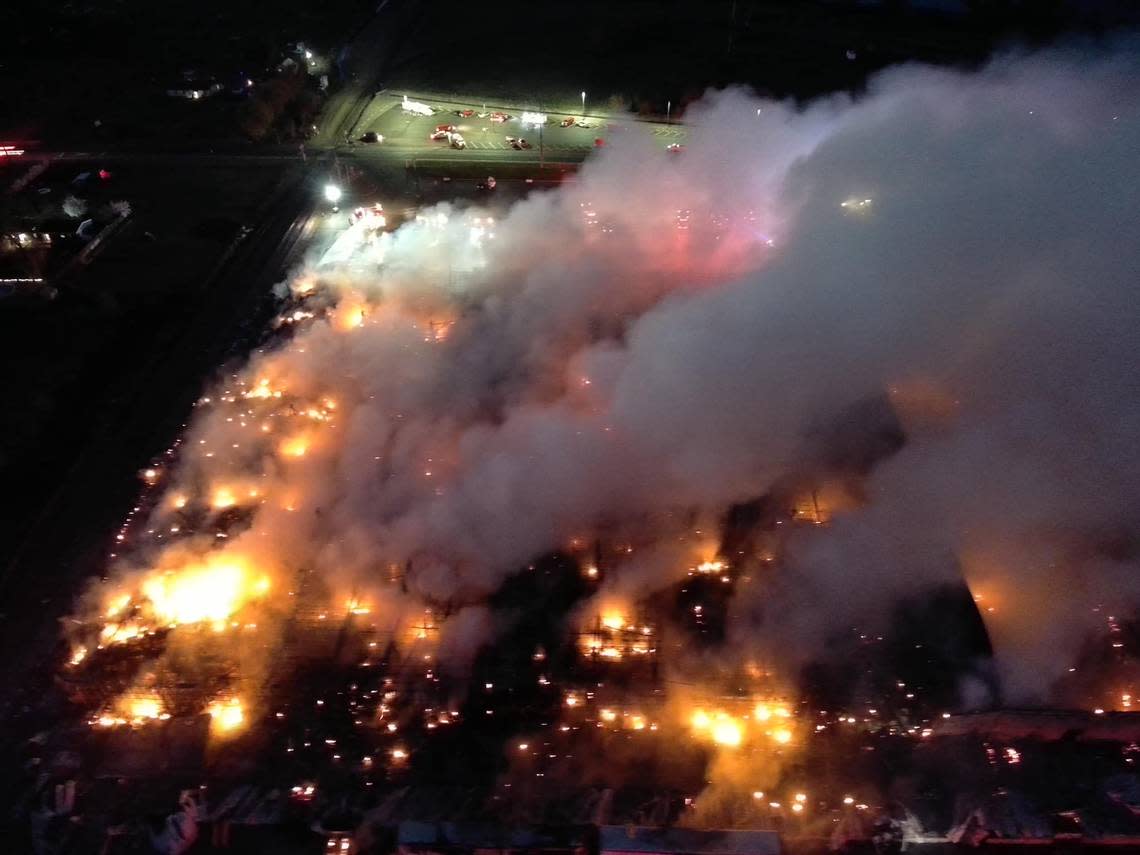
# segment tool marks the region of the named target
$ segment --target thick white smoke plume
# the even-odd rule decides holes
[[[910,66],[879,75],[860,98],[837,97],[800,108],[730,91],[711,94],[691,112],[687,150],[670,155],[646,133],[618,133],[571,185],[530,197],[493,225],[445,207],[394,233],[381,268],[306,271],[301,281],[337,304],[280,347],[255,357],[241,379],[247,390],[264,381],[298,400],[332,402],[302,435],[273,426],[257,441],[224,410],[203,411],[188,440],[179,484],[199,496],[248,476],[260,485],[251,528],[217,548],[250,556],[274,578],[300,567],[315,569],[347,591],[366,590],[393,612],[415,612],[427,600],[477,609],[458,622],[453,647],[467,654],[493,630],[480,602],[535,556],[616,526],[673,537],[685,513],[707,520],[814,465],[810,432],[862,401],[889,395],[906,430],[906,445],[867,476],[865,505],[793,537],[787,565],[767,584],[742,587],[729,636],[744,644],[811,651],[835,627],[880,619],[900,595],[964,575],[982,602],[1008,688],[1017,697],[1042,696],[1082,637],[1106,619],[1097,606],[1126,612],[1140,592],[1140,389],[1137,378],[1140,260],[1140,69],[1126,50],[1093,56],[1059,52],[1003,59],[972,75]],[[641,592],[682,575],[649,558],[632,566]],[[391,567],[407,568],[404,590],[383,585]]]

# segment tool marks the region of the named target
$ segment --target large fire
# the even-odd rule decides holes
[[[151,722],[168,720],[170,716],[160,698],[154,695],[129,693],[117,700],[112,707],[93,718],[91,724],[100,727],[113,727],[125,725],[138,726]]]
[[[786,746],[793,740],[794,714],[787,704],[764,699],[755,701],[750,708],[747,699],[733,699],[730,706],[711,709],[705,706],[699,706],[688,715],[688,725],[696,738],[727,748],[735,748],[745,744],[757,746],[764,745]]]
[[[407,766],[415,754],[415,743],[404,735],[415,720],[429,733],[459,721],[451,698],[432,697],[452,613],[448,604],[414,597],[407,591],[407,556],[371,555],[365,562],[352,553],[376,548],[336,537],[315,557],[305,549],[330,508],[330,486],[352,469],[369,466],[381,481],[406,468],[417,476],[409,490],[440,497],[461,473],[465,452],[446,423],[410,450],[396,427],[411,404],[394,395],[388,404],[393,425],[381,427],[370,410],[361,411],[363,392],[359,379],[313,368],[305,352],[319,347],[343,360],[378,330],[405,349],[462,346],[464,314],[452,301],[432,297],[421,306],[393,305],[351,289],[337,291],[310,274],[293,282],[293,300],[274,324],[284,337],[317,333],[296,346],[267,351],[201,401],[195,427],[168,453],[176,458],[145,470],[141,480],[154,494],[130,516],[116,540],[131,569],[113,575],[97,606],[75,633],[69,661],[73,674],[95,667],[108,648],[153,652],[174,632],[207,664],[159,659],[156,669],[170,679],[215,667],[193,698],[138,691],[139,680],[94,715],[95,726],[143,726],[178,714],[209,715],[211,738],[224,740],[259,724],[253,718],[271,708],[256,691],[265,673],[249,674],[247,652],[280,643],[278,637],[257,627],[289,615],[329,630],[322,638],[336,637],[325,652],[378,672],[395,656],[405,670],[400,680],[419,680],[414,691],[388,677],[368,694],[372,709],[353,712],[355,723],[391,741],[384,749],[393,769]],[[582,728],[624,740],[679,738],[738,759],[777,755],[793,741],[797,724],[789,705],[758,691],[730,699],[705,690],[678,716],[665,689],[605,691],[601,680],[552,687],[564,693],[560,717],[549,724],[561,734]],[[669,620],[632,592],[605,589],[577,620],[577,660],[593,670],[618,669],[633,682],[658,686],[658,654]],[[723,554],[711,527],[686,529],[672,575],[728,593],[742,575],[744,562]],[[585,555],[595,535],[588,530],[575,540],[583,577],[590,586],[621,577],[622,564],[634,560],[644,540],[619,538],[606,554]],[[352,430],[390,430],[397,448],[359,460],[347,456]],[[349,634],[382,620],[391,635],[352,647]],[[468,243],[482,254],[491,244],[493,223],[475,222]],[[449,227],[445,215],[423,221],[433,233]],[[369,568],[342,574],[342,560]],[[534,663],[547,662],[547,649],[533,651]],[[550,675],[537,675],[539,687],[552,686]],[[593,395],[594,381],[586,378],[581,388]],[[813,521],[822,521],[813,501]]]
[[[270,577],[254,570],[247,558],[214,552],[200,560],[190,561],[182,566],[154,571],[140,578],[136,589],[109,596],[103,613],[105,621],[98,634],[99,647],[127,642],[160,629],[172,629],[182,625],[209,624],[218,630],[223,630],[244,607],[265,597],[271,590]],[[72,658],[72,664],[77,665],[88,655],[87,647],[78,645]]]
[[[141,593],[159,621],[168,626],[206,622],[215,623],[226,621],[248,603],[263,596],[269,591],[270,585],[268,577],[253,572],[244,562],[220,555],[209,557],[204,564],[159,573],[145,580],[141,587]]]

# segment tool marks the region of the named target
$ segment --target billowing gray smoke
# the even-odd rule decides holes
[[[811,653],[832,627],[879,620],[900,595],[964,575],[982,602],[1011,693],[1025,697],[1044,692],[1080,639],[1106,619],[1097,606],[1126,610],[1140,591],[1136,539],[1140,529],[1140,390],[1137,378],[1140,258],[1140,66],[1127,49],[1098,54],[1061,52],[1003,59],[974,75],[907,66],[878,76],[858,101],[838,97],[800,110],[733,91],[711,94],[691,112],[687,150],[674,156],[638,132],[618,133],[572,185],[530,198],[476,237],[470,215],[432,216],[395,233],[381,273],[317,272],[340,302],[334,320],[315,322],[283,348],[254,360],[247,377],[287,378],[291,392],[310,397],[331,393],[338,401],[336,432],[300,462],[272,460],[270,494],[304,496],[300,509],[261,505],[250,531],[227,548],[273,554],[270,567],[309,566],[365,584],[389,564],[409,566],[408,609],[425,596],[473,606],[534,556],[610,526],[643,526],[671,538],[681,509],[709,519],[805,466],[807,430],[872,397],[889,395],[908,433],[904,448],[868,475],[866,504],[793,539],[787,565],[771,585],[742,588],[733,639]],[[228,449],[234,425],[207,415],[194,432],[204,448]],[[211,484],[232,460],[190,458],[184,480]],[[677,578],[664,559],[632,565],[639,588]],[[490,626],[480,610],[459,622],[464,650]],[[446,339],[424,333],[429,317],[452,320]]]

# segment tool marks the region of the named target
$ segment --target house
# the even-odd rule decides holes
[[[179,80],[175,82],[165,90],[167,97],[182,98],[189,100],[201,100],[212,96],[222,91],[223,86],[213,78],[204,76],[192,70],[184,72]]]

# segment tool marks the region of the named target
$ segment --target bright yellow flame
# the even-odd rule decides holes
[[[742,727],[735,721],[726,717],[715,722],[712,727],[711,734],[713,739],[717,744],[730,747],[735,747],[741,744],[743,737]]]
[[[337,328],[345,332],[350,331],[363,325],[367,308],[363,304],[350,303],[338,309],[335,318]]]
[[[216,510],[223,510],[234,506],[238,503],[235,495],[231,488],[223,486],[216,489],[212,495],[211,500],[211,507]]]
[[[603,721],[609,722],[613,722],[616,720],[617,716],[616,712],[612,710],[608,709],[604,709],[600,711],[600,716]]]
[[[125,624],[111,623],[102,628],[100,635],[101,642],[105,644],[122,643],[141,636],[145,632],[144,628],[134,622],[124,623]]]
[[[204,622],[222,623],[249,601],[268,590],[267,577],[261,576],[254,580],[249,569],[242,560],[219,555],[210,557],[203,564],[154,574],[142,584],[142,593],[148,599],[157,618],[165,624],[188,624]]]
[[[283,441],[279,446],[278,450],[284,456],[298,458],[305,456],[309,448],[309,438],[303,434],[298,434]]]
[[[762,703],[757,705],[754,711],[754,716],[757,721],[763,722],[767,721],[771,718],[772,712],[766,703]]]
[[[231,733],[242,727],[246,721],[242,703],[239,698],[230,698],[216,701],[209,706],[208,712],[211,717],[211,728],[218,733]]]
[[[791,731],[785,728],[776,729],[772,734],[772,738],[779,744],[786,744],[790,743],[792,736]]]
[[[161,701],[155,697],[141,697],[130,699],[126,705],[126,710],[131,717],[135,719],[158,719],[163,713],[163,707]]]
[[[269,378],[261,378],[253,388],[243,394],[244,398],[257,399],[262,399],[279,398],[283,397],[283,390],[272,388]]]
[[[105,614],[107,618],[115,617],[126,609],[130,602],[131,598],[130,594],[120,594],[111,599],[108,604]]]
[[[617,630],[622,628],[625,623],[624,616],[619,613],[611,612],[602,616],[602,625],[610,629]]]
[[[744,734],[742,723],[724,712],[717,712],[711,716],[705,710],[699,709],[691,715],[690,722],[693,729],[699,733],[706,733],[717,744],[728,747],[736,747],[742,743]]]
[[[726,567],[725,562],[718,560],[706,560],[697,565],[697,571],[703,574],[717,573],[721,571]]]

